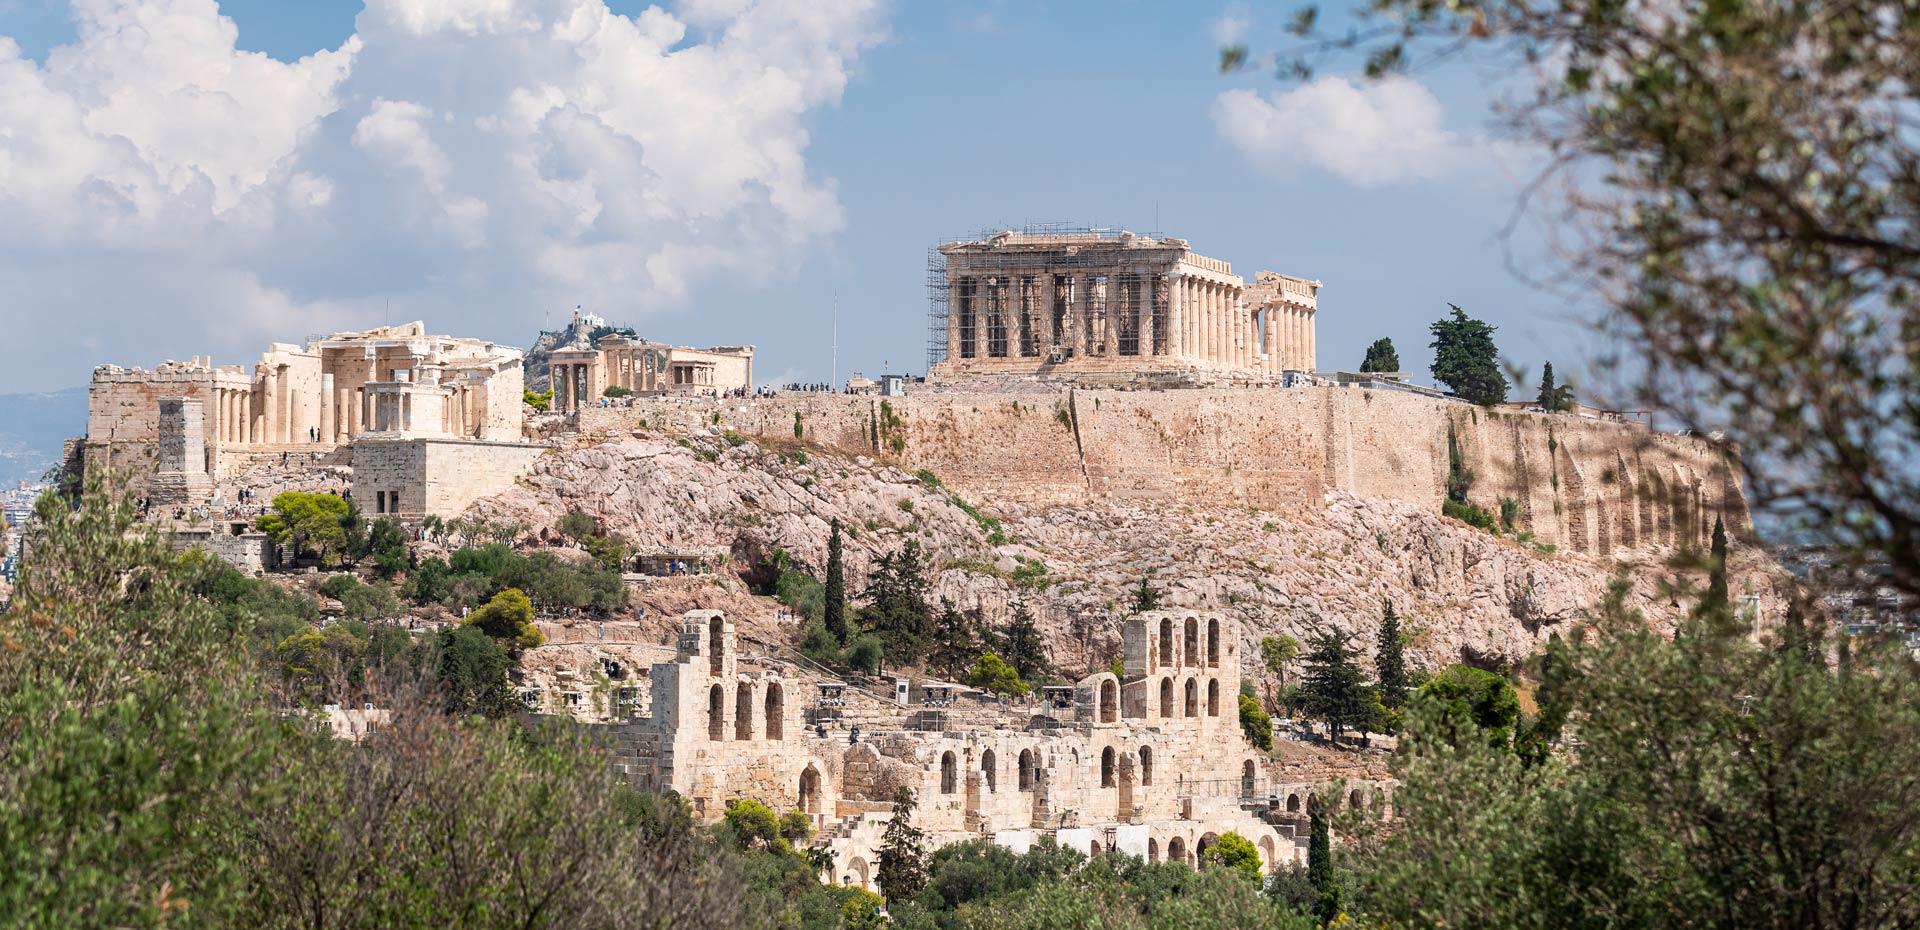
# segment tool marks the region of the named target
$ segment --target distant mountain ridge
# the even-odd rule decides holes
[[[81,386],[47,392],[0,394],[0,483],[11,484],[19,480],[35,480],[60,461],[64,440],[85,435],[88,414],[88,388]]]

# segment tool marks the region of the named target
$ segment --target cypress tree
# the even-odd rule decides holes
[[[1400,622],[1390,599],[1384,601],[1382,625],[1380,629],[1376,665],[1376,676],[1379,695],[1382,704],[1389,708],[1397,709],[1404,705],[1408,688],[1408,682],[1400,631]]]
[[[847,637],[847,627],[845,615],[846,605],[842,534],[840,521],[836,518],[832,521],[824,590],[824,622],[827,629],[839,643],[844,643]]]
[[[1711,616],[1717,614],[1724,617],[1730,616],[1730,600],[1727,570],[1728,542],[1721,519],[1717,515],[1712,533],[1709,563],[1709,584],[1701,607],[1702,613]]]
[[[1303,661],[1308,670],[1302,685],[1302,703],[1307,713],[1327,724],[1332,741],[1337,744],[1343,731],[1362,728],[1372,720],[1374,700],[1364,682],[1362,673],[1355,660],[1356,654],[1343,635],[1329,631],[1315,636]]]
[[[1329,823],[1323,804],[1317,796],[1309,799],[1310,838],[1308,870],[1309,882],[1319,896],[1318,914],[1323,924],[1331,923],[1340,911],[1340,896],[1332,872]]]
[[[928,658],[928,667],[937,674],[954,680],[965,673],[980,651],[973,625],[965,614],[958,610],[949,599],[943,598],[932,628]]]

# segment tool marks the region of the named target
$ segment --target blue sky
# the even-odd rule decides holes
[[[238,34],[225,41],[208,0],[1,0],[0,93],[25,103],[0,109],[0,154],[29,167],[0,177],[1,272],[16,296],[0,299],[0,323],[23,351],[0,374],[0,392],[81,385],[94,363],[142,365],[211,352],[220,363],[250,362],[267,340],[294,341],[314,332],[425,317],[432,328],[522,345],[577,302],[665,342],[759,344],[763,378],[826,380],[831,366],[829,310],[838,292],[840,373],[924,369],[924,254],[934,239],[1025,222],[1102,223],[1181,236],[1249,278],[1262,268],[1321,279],[1320,367],[1355,367],[1367,343],[1385,334],[1424,379],[1426,326],[1454,301],[1499,326],[1502,349],[1517,362],[1571,370],[1588,343],[1556,298],[1521,284],[1503,266],[1499,236],[1527,162],[1522,151],[1491,138],[1485,75],[1454,68],[1381,88],[1330,74],[1310,86],[1215,70],[1220,38],[1240,34],[1257,47],[1277,43],[1284,9],[1220,4],[833,4],[700,0],[646,13],[642,3],[613,2],[611,13],[641,18],[587,38],[552,39],[603,0],[340,0],[219,2]]]

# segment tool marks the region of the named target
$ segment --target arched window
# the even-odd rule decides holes
[[[754,737],[752,721],[752,712],[754,703],[751,684],[743,682],[738,684],[736,691],[735,712],[735,732],[734,739],[740,741],[751,741]]]
[[[1195,845],[1195,863],[1197,868],[1206,862],[1205,855],[1208,850],[1217,844],[1218,838],[1216,834],[1209,833],[1202,836]]]
[[[981,770],[986,791],[993,794],[997,789],[997,770],[995,753],[990,749],[983,751],[981,758]]]
[[[941,793],[951,794],[957,790],[957,764],[954,752],[948,751],[943,754],[941,764]]]
[[[1359,789],[1355,789],[1350,792],[1349,799],[1350,809],[1357,811],[1364,809],[1364,797],[1362,793]]]
[[[819,814],[821,810],[821,777],[818,771],[810,765],[801,774],[799,785],[799,806],[802,811],[811,814]]]
[[[1301,810],[1301,801],[1300,797],[1296,792],[1288,796],[1286,804],[1287,811],[1291,813],[1299,813]]]
[[[1276,854],[1275,846],[1271,836],[1262,836],[1257,846],[1261,859],[1263,870],[1270,870],[1276,866],[1275,858]]]
[[[1031,749],[1023,749],[1018,756],[1018,770],[1017,783],[1019,791],[1032,791],[1034,784],[1034,757]]]
[[[1170,618],[1163,618],[1160,624],[1158,668],[1167,668],[1172,664],[1174,651],[1173,624]]]
[[[1101,787],[1115,787],[1117,782],[1115,771],[1116,767],[1116,756],[1112,747],[1107,747],[1102,751],[1101,762]]]
[[[1212,667],[1218,667],[1220,663],[1220,623],[1217,617],[1209,620],[1208,629],[1207,654],[1207,664]]]
[[[1169,840],[1167,847],[1167,862],[1186,862],[1186,849],[1184,839],[1180,837],[1174,837]]]
[[[1174,686],[1171,678],[1162,678],[1160,686],[1160,717],[1169,718],[1176,716],[1176,708],[1174,700]]]
[[[1090,857],[1096,858],[1102,855],[1104,851],[1101,843],[1097,840],[1092,840],[1090,847]]]
[[[1202,658],[1199,652],[1198,633],[1198,624],[1197,619],[1190,617],[1186,620],[1183,647],[1183,665],[1202,665]]]
[[[1198,716],[1198,685],[1196,679],[1188,679],[1185,684],[1184,691],[1184,715],[1189,718]]]
[[[714,676],[719,676],[723,674],[723,654],[724,650],[723,619],[717,616],[710,620],[709,633],[710,673]]]
[[[768,740],[783,740],[784,697],[782,686],[776,682],[769,684],[765,698],[765,735]]]
[[[1255,763],[1251,758],[1243,762],[1242,787],[1243,797],[1250,797],[1255,792],[1257,771]]]
[[[1118,687],[1115,681],[1108,679],[1100,683],[1098,693],[1098,717],[1101,723],[1112,723],[1118,720]]]
[[[725,698],[723,686],[715,684],[710,688],[709,707],[709,738],[714,741],[721,741],[725,739]]]
[[[1209,679],[1208,685],[1207,708],[1208,716],[1216,717],[1220,715],[1220,685],[1218,679]]]
[[[1149,863],[1157,863],[1159,860],[1159,846],[1157,840],[1150,837],[1147,846],[1147,857]]]
[[[1152,752],[1150,747],[1142,746],[1139,751],[1139,755],[1141,775],[1141,785],[1146,786],[1153,785]]]

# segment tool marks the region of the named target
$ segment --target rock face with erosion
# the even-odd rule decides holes
[[[778,550],[818,578],[824,570],[830,522],[844,526],[849,590],[857,596],[875,559],[913,539],[927,552],[935,592],[997,627],[1023,602],[1039,620],[1056,668],[1068,679],[1106,665],[1119,650],[1119,630],[1141,577],[1148,577],[1166,606],[1228,612],[1238,619],[1252,649],[1260,636],[1284,633],[1300,638],[1327,626],[1350,632],[1371,653],[1384,599],[1391,599],[1412,636],[1410,660],[1429,669],[1464,660],[1487,665],[1529,656],[1549,634],[1569,628],[1604,597],[1615,561],[1496,536],[1407,502],[1326,490],[1317,507],[1270,510],[1244,506],[1201,507],[1167,501],[1119,499],[1053,504],[1004,504],[965,500],[948,488],[872,456],[716,433],[682,436],[636,431],[615,433],[543,457],[515,489],[475,504],[469,518],[525,524],[550,539],[555,522],[570,510],[582,510],[634,545],[719,546],[731,553],[727,571],[751,582]],[[1737,602],[1751,595],[1765,608],[1776,601],[1773,566],[1755,551],[1735,549],[1732,591]],[[744,634],[771,641],[794,635],[798,620],[779,619],[772,601],[754,598],[762,607],[732,612]],[[1657,626],[1670,627],[1687,608],[1642,579],[1627,598]],[[1656,544],[1636,551],[1638,560],[1658,564],[1672,551]]]

